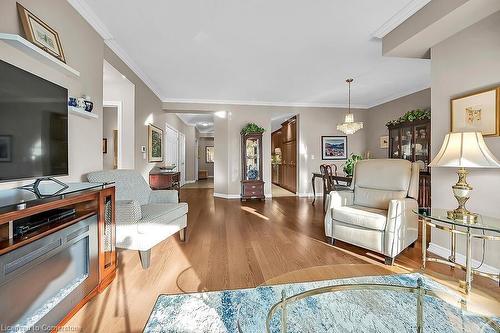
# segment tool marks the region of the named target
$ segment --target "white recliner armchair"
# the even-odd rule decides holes
[[[157,244],[179,231],[181,242],[186,240],[188,204],[178,201],[178,192],[174,190],[152,190],[140,173],[133,170],[112,170],[92,172],[87,175],[89,182],[114,182],[116,189],[116,248],[138,250],[143,268],[147,269],[150,264],[151,249]]]
[[[355,166],[353,178],[350,191],[331,191],[327,199],[327,209],[325,219],[325,233],[329,242],[333,244],[336,239],[380,253],[384,255],[386,264],[392,265],[396,256],[409,246],[413,246],[418,236],[418,217],[412,210],[418,208],[419,169],[417,164],[401,159],[374,159],[358,161]]]

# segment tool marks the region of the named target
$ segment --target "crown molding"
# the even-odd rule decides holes
[[[186,126],[195,126],[193,125],[187,124],[189,123],[178,114],[174,113]]]
[[[90,25],[103,39],[105,44],[129,67],[131,71],[135,73],[154,94],[162,101],[163,97],[158,88],[146,73],[145,74],[126,52],[116,41],[111,33],[104,23],[102,22],[90,7],[84,0],[67,0],[70,5],[87,21]]]
[[[348,104],[338,104],[320,103],[308,102],[300,103],[278,102],[258,101],[236,100],[221,100],[199,99],[182,99],[168,98],[163,100],[164,103],[176,103],[183,104],[181,103],[192,104],[203,104],[226,105],[234,105],[257,106],[286,107],[304,107],[327,108],[348,108]],[[360,104],[351,104],[351,109],[367,109],[371,106]],[[165,110],[165,104],[163,108]]]
[[[393,95],[378,100],[367,108],[371,108],[387,103],[403,97],[419,92],[426,89],[431,88],[430,83],[427,83],[417,87],[409,90],[403,91]]]
[[[400,10],[381,26],[374,32],[372,34],[373,37],[381,39],[394,29],[401,24],[418,11],[430,2],[432,0],[413,0],[408,3],[405,7]]]

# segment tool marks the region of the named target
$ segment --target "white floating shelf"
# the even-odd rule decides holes
[[[80,72],[74,69],[50,54],[46,52],[32,43],[20,36],[15,34],[0,33],[0,40],[1,40],[16,48],[29,55],[41,61],[50,66],[63,72],[67,75],[73,77],[80,77]]]
[[[84,109],[76,107],[70,106],[68,106],[69,113],[71,113],[84,118],[93,119],[98,119],[98,115],[94,113],[86,111]]]

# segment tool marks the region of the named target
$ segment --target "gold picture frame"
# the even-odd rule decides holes
[[[379,141],[379,148],[382,149],[388,149],[389,147],[389,135],[382,135],[384,136],[380,136]]]
[[[65,63],[66,61],[60,39],[58,33],[52,28],[35,15],[20,4],[16,2],[19,16],[22,24],[26,39],[61,61]]]
[[[450,128],[451,132],[455,132],[463,130],[469,130],[481,132],[483,136],[500,136],[500,87],[485,89],[472,93],[454,98],[450,100]]]
[[[148,125],[148,162],[163,162],[163,130],[153,125]]]
[[[206,146],[205,149],[205,163],[214,163],[214,146]]]

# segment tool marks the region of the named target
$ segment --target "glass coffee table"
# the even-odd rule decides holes
[[[479,239],[483,241],[483,251],[487,251],[484,245],[485,240],[500,240],[500,219],[481,215],[479,215],[477,221],[471,222],[449,219],[447,216],[447,210],[438,208],[422,208],[413,212],[421,217],[422,225],[422,269],[426,268],[426,262],[435,262],[462,269],[466,272],[465,276],[465,280],[462,285],[463,289],[467,295],[470,291],[472,286],[473,274],[484,276],[493,279],[500,285],[500,274],[494,274],[481,271],[477,268],[472,268],[472,239]],[[427,257],[426,238],[426,227],[435,228],[450,233],[450,246],[451,254],[446,260],[438,258]],[[466,251],[465,255],[466,259],[465,265],[456,262],[457,235],[463,235],[466,239]]]
[[[430,290],[424,286],[420,277],[414,285],[381,284],[372,283],[342,284],[317,288],[288,295],[283,290],[281,300],[270,306],[264,306],[262,302],[258,302],[247,299],[240,304],[238,310],[238,329],[240,333],[253,332],[281,333],[288,332],[417,332],[500,332],[499,318],[490,318],[467,312],[465,300],[454,294]]]

